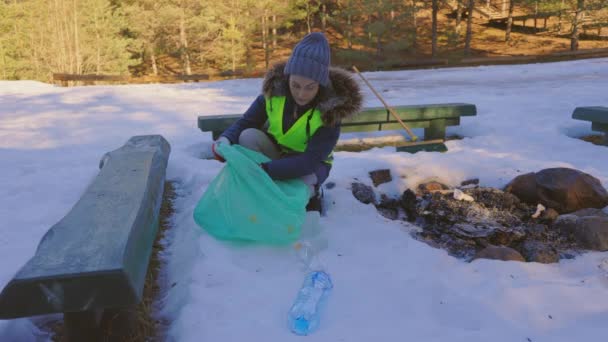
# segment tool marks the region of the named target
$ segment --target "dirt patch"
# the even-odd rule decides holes
[[[584,141],[593,143],[595,145],[599,145],[604,146],[604,139],[605,139],[604,135],[589,135],[579,138]]]

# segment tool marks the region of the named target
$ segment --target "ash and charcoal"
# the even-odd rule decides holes
[[[406,220],[421,228],[412,233],[414,237],[435,247],[445,249],[451,255],[468,260],[483,258],[549,263],[558,262],[560,258],[572,258],[586,250],[608,251],[608,193],[599,180],[592,176],[577,170],[565,168],[550,168],[516,177],[505,188],[505,192],[499,189],[479,186],[479,178],[463,181],[459,187],[453,188],[436,181],[420,184],[415,192],[408,188],[399,198],[391,198],[384,194],[377,195],[374,187],[358,182],[352,184],[352,193],[360,201],[366,204],[374,204],[381,215],[392,220]],[[392,180],[389,170],[370,171],[370,177],[375,187]]]
[[[446,190],[447,187],[434,184],[421,185],[416,193],[408,189],[398,198],[391,198],[383,194],[378,197],[372,187],[361,183],[352,183],[352,194],[360,201],[367,204],[372,203],[383,216],[392,220],[406,220],[422,228],[412,233],[414,237],[434,247],[446,250],[450,255],[467,260],[478,258],[495,258],[505,260],[522,260],[549,263],[556,262],[561,258],[571,258],[580,252],[572,238],[563,236],[550,227],[556,218],[555,211],[545,210],[535,220],[532,216],[538,207],[521,202],[516,196],[498,189],[478,187],[477,183],[464,185],[460,190],[466,195],[472,197],[474,201],[455,200],[454,190]]]
[[[460,190],[466,195],[472,197],[473,201],[456,200],[453,191],[432,192],[417,195],[410,190],[406,191],[401,198],[402,209],[406,214],[407,220],[422,228],[419,232],[414,233],[416,238],[446,250],[451,255],[471,261],[480,252],[490,246],[501,246],[508,247],[518,252],[528,261],[545,262],[556,262],[559,258],[558,250],[569,251],[571,243],[549,229],[550,221],[543,216],[536,219],[530,218],[536,212],[536,207],[521,202],[513,195],[494,188],[472,188]]]

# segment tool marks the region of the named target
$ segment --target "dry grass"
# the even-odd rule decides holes
[[[143,299],[134,309],[122,311],[121,315],[117,315],[115,319],[122,319],[124,314],[134,321],[133,333],[129,336],[111,337],[107,335],[111,328],[112,323],[124,323],[122,322],[112,322],[112,318],[103,317],[107,321],[102,328],[104,333],[100,341],[107,342],[132,342],[155,341],[162,341],[164,334],[164,328],[168,323],[154,319],[155,303],[158,298],[160,293],[159,276],[162,266],[162,262],[159,255],[163,252],[164,247],[161,243],[167,231],[171,227],[170,223],[170,219],[174,213],[173,202],[176,196],[174,187],[172,182],[166,182],[164,188],[163,198],[160,210],[159,219],[159,227],[157,236],[154,242],[151,256],[149,262],[143,293]],[[49,322],[40,328],[44,331],[47,331],[53,335],[51,339],[55,342],[62,342],[66,340],[64,329],[63,319],[55,321]]]
[[[160,255],[164,249],[164,247],[161,242],[164,238],[167,231],[170,227],[170,219],[174,213],[173,202],[176,196],[174,187],[171,182],[166,182],[164,188],[163,199],[160,210],[159,219],[159,230],[153,245],[152,254],[150,258],[146,280],[144,287],[142,302],[137,306],[136,335],[126,340],[129,342],[152,341],[161,341],[163,334],[162,328],[168,323],[154,319],[154,306],[156,301],[159,297],[160,291],[159,276],[162,266]]]
[[[603,145],[604,137],[603,135],[587,135],[589,136],[584,136],[579,139],[589,142],[590,142],[596,145]]]

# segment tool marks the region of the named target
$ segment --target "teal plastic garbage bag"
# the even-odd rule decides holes
[[[306,215],[305,207],[308,200],[308,186],[299,179],[280,181],[272,180],[260,166],[261,162],[270,161],[265,155],[238,145],[219,144],[218,151],[226,160],[225,166],[209,185],[196,207],[194,211],[194,218],[197,224],[214,237],[225,240],[242,240],[273,244],[285,244],[293,242],[298,239]]]

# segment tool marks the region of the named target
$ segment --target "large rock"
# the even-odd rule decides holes
[[[474,255],[473,260],[482,258],[486,259],[490,259],[508,261],[518,261],[525,262],[524,257],[517,251],[511,248],[503,246],[488,246],[483,249]]]
[[[592,216],[608,217],[608,213],[607,213],[600,209],[592,208],[585,208],[571,213],[571,215],[574,215],[579,217]]]
[[[541,213],[540,219],[545,222],[552,223],[559,215],[559,214],[556,210],[552,208],[548,208]]]
[[[507,185],[505,191],[512,193],[524,202],[531,204],[542,203],[545,207],[553,208],[562,214],[576,211],[585,208],[602,208],[608,205],[608,193],[599,180],[590,175],[574,169],[564,168],[549,168],[536,173],[530,173],[518,176]]]
[[[365,204],[375,203],[376,199],[375,194],[371,186],[356,182],[351,184],[351,190],[355,198],[361,202]]]
[[[399,212],[400,202],[398,199],[390,198],[386,195],[382,193],[380,203],[376,207],[379,213],[383,216],[389,219],[393,220],[397,220],[399,217]]]
[[[566,215],[562,215],[555,221],[554,226],[561,234],[574,240],[581,248],[600,251],[608,251],[608,216],[579,216],[571,214]]]
[[[392,177],[389,169],[381,169],[383,170],[378,170],[370,171],[369,174],[375,187],[377,187],[383,183],[387,183],[392,181]]]
[[[523,239],[526,235],[524,229],[518,226],[506,227],[497,224],[483,225],[476,225],[468,223],[458,223],[453,225],[449,231],[452,234],[465,239],[483,239],[488,241],[493,244],[508,245],[512,243]]]
[[[451,188],[450,187],[444,184],[437,181],[430,181],[430,182],[418,184],[417,191],[420,194],[425,194],[438,191],[448,190]]]
[[[528,240],[523,243],[520,249],[522,253],[521,254],[525,257],[527,261],[532,262],[547,263],[554,263],[559,261],[559,257],[557,252],[550,246],[545,243],[538,241],[532,240]]]
[[[400,203],[405,212],[407,216],[408,221],[412,222],[416,219],[417,215],[417,198],[415,193],[410,189],[406,189],[402,195],[400,199]]]

